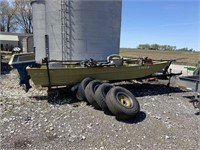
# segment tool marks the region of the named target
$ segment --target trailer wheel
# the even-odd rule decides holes
[[[140,110],[140,107],[138,102],[134,95],[129,91],[126,89],[122,87],[112,87],[114,88],[110,89],[106,96],[106,103],[110,111],[115,115],[117,119],[124,120],[130,119],[134,117]]]
[[[84,79],[83,79],[80,84],[79,83],[78,89],[76,93],[76,97],[77,99],[83,101],[81,100],[86,100],[85,91],[85,89],[89,82],[91,82],[93,79],[89,77],[88,77]]]
[[[95,99],[95,93],[96,89],[100,86],[102,82],[98,80],[94,80],[92,81],[86,86],[85,91],[85,95],[87,99],[88,102],[96,109],[100,109],[100,107],[97,103]]]
[[[106,95],[111,88],[114,86],[108,83],[104,83],[100,85],[95,92],[95,99],[97,103],[101,108],[103,111],[107,111],[109,110],[106,103]]]

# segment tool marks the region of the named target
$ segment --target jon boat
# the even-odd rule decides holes
[[[80,83],[84,78],[89,77],[100,80],[113,81],[121,81],[145,78],[151,76],[151,75],[164,70],[166,72],[168,68],[172,61],[153,60],[146,58],[145,59],[141,58],[135,59],[127,58],[123,58],[118,55],[110,55],[106,61],[84,60],[86,61],[48,61],[47,62],[48,58],[46,58],[43,64],[37,64],[31,59],[30,59],[33,54],[27,55],[29,54],[16,54],[13,55],[9,64],[17,68],[20,75],[20,84],[25,85],[27,92],[31,87],[29,83],[30,77],[35,85],[39,85],[43,87],[62,86],[67,86],[65,85]],[[21,56],[24,59],[20,59]]]
[[[84,78],[89,77],[100,80],[116,81],[123,80],[139,79],[140,78],[146,77],[156,72],[160,71],[164,68],[170,63],[168,62],[165,61],[161,62],[153,62],[153,64],[145,64],[141,65],[135,64],[126,64],[121,66],[103,67],[83,67],[76,65],[63,65],[60,67],[50,67],[48,71],[47,72],[47,67],[43,65],[41,67],[37,68],[33,67],[34,68],[28,67],[27,66],[27,71],[33,81],[34,84],[37,85],[45,86],[49,86],[49,83],[48,78],[51,78],[50,79],[50,84],[53,86],[58,86],[76,83],[81,82]],[[49,71],[49,77],[48,77],[48,73]]]

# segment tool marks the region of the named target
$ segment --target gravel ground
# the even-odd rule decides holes
[[[78,150],[134,150],[169,150],[196,150],[200,149],[200,116],[195,114],[197,111],[189,101],[193,93],[184,91],[177,87],[177,80],[173,77],[171,87],[166,88],[166,81],[161,81],[157,82],[140,84],[133,84],[126,82],[120,83],[126,88],[130,90],[137,98],[141,107],[141,112],[133,119],[125,122],[116,120],[114,116],[104,114],[102,111],[96,110],[84,102],[76,102],[74,96],[69,93],[64,96],[57,97],[51,101],[47,99],[46,89],[33,88],[26,94],[18,84],[18,76],[16,70],[13,70],[9,73],[0,76],[0,111],[1,115],[0,126],[0,150],[18,149],[43,150],[55,149]]]

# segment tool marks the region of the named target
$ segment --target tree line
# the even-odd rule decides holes
[[[177,47],[176,46],[166,45],[152,44],[139,44],[137,48],[139,49],[148,50],[167,50],[172,51],[176,50],[183,51],[195,51],[192,49],[190,49],[186,47],[187,48],[183,48],[177,49]]]
[[[16,32],[31,33],[33,32],[32,19],[32,13],[31,6],[30,4],[31,0],[13,0],[12,2],[8,0],[0,0],[0,31],[3,32]]]

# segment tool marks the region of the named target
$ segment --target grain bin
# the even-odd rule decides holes
[[[46,47],[49,52],[49,60],[83,60],[91,58],[98,60],[105,60],[108,55],[115,53],[119,53],[120,34],[121,24],[121,18],[122,0],[32,0],[33,16],[33,23],[34,45],[36,52],[36,61],[41,62],[41,59],[46,56],[45,43],[45,34],[48,38],[48,42],[46,43]]]
[[[33,20],[33,27],[34,32],[33,37],[34,47],[37,48],[36,57],[35,55],[36,61],[41,62],[41,58],[42,60],[45,56],[45,42],[44,35],[46,34],[46,30],[45,7],[45,0],[33,0],[32,3]]]

